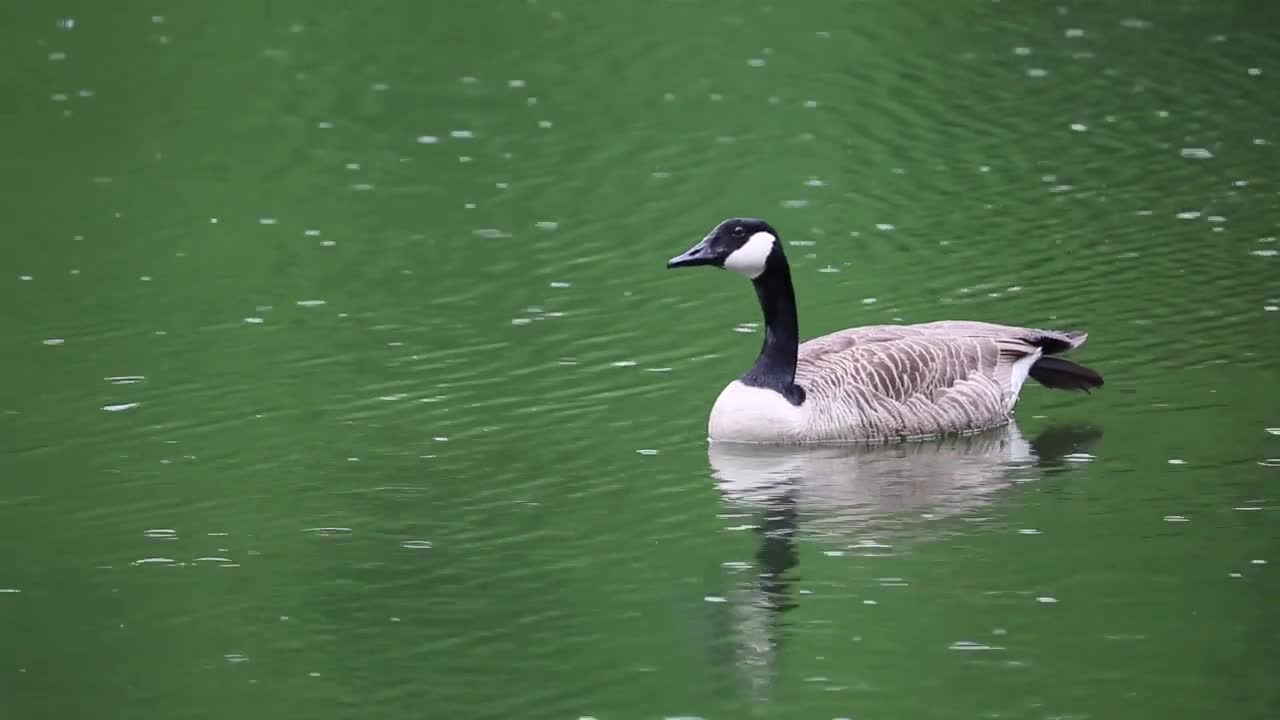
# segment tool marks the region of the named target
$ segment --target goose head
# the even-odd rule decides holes
[[[753,218],[729,218],[720,223],[698,243],[683,253],[667,261],[667,268],[675,268],[708,265],[734,271],[754,280],[763,274],[771,265],[782,262],[782,251],[779,245],[776,231],[765,221]]]

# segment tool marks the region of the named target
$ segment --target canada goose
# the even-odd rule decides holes
[[[795,297],[788,263],[774,227],[759,218],[730,218],[720,223],[695,246],[666,262],[668,268],[709,265],[735,271],[752,280],[764,317],[765,337],[757,361],[746,373],[723,388],[710,413],[707,432],[711,441],[766,443],[874,442],[983,431],[1007,424],[1027,376],[1052,389],[1085,391],[1104,384],[1098,372],[1053,355],[1081,346],[1088,334],[1017,327],[970,321],[942,321],[911,325],[878,325],[845,329],[800,343]]]

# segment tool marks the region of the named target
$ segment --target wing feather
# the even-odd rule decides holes
[[[1017,393],[1013,367],[1019,360],[1071,347],[1077,338],[1068,334],[979,323],[950,321],[920,325],[858,327],[811,340],[800,346],[797,380],[816,400],[815,431],[838,433],[853,427],[868,437],[929,435],[963,429],[984,429],[1005,423]]]

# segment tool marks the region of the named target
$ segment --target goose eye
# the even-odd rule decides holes
[[[744,235],[744,229],[740,226],[736,226],[733,230],[733,235],[739,238]]]

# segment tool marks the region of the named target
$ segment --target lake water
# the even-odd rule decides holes
[[[0,718],[781,718],[1276,718],[1280,704],[1280,152],[1280,9],[1255,2],[665,2],[632,4],[534,0],[502,3],[9,3],[0,12],[4,236],[0,252]],[[868,451],[733,452],[705,443],[706,413],[722,385],[750,365],[761,339],[752,291],[730,272],[666,272],[663,264],[728,215],[762,215],[779,228],[793,265],[806,336],[861,324],[955,318],[1087,330],[1090,342],[1072,357],[1104,373],[1108,384],[1090,396],[1027,388],[1014,426],[989,435]]]

